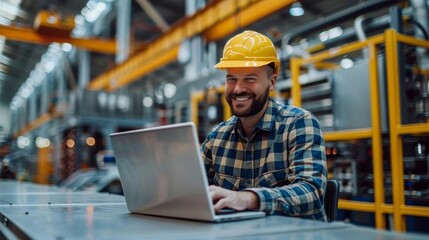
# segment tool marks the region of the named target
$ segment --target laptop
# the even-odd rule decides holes
[[[128,209],[131,213],[213,222],[220,222],[265,217],[265,212],[247,211],[216,215],[213,206],[209,191],[207,178],[201,154],[195,125],[191,122],[183,123],[148,128],[111,134],[110,137]]]

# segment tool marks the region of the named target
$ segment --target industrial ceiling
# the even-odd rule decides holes
[[[48,48],[48,44],[35,44],[26,42],[9,40],[1,36],[0,32],[0,69],[0,104],[9,105],[22,83],[27,79],[30,73],[34,68]],[[88,0],[8,0],[4,1],[0,1],[0,25],[9,26],[20,28],[33,28],[34,23],[37,13],[43,10],[55,11],[67,16],[75,16],[82,13],[81,12],[87,4]],[[133,35],[133,41],[139,42],[143,43],[162,33],[161,29],[155,25],[151,19],[140,6],[136,1],[132,1],[132,8],[131,31]],[[180,19],[184,17],[184,1],[158,0],[151,3],[163,17],[168,24],[172,24]],[[94,77],[108,67],[113,65],[115,61],[115,57],[110,54],[91,52],[91,77]],[[115,35],[115,21],[106,23],[105,29],[100,34],[99,38],[112,39]]]
[[[0,80],[0,104],[9,105],[18,90],[47,50],[49,45],[28,43],[4,38],[0,32]],[[250,28],[269,34],[275,40],[279,40],[283,34],[293,30],[303,24],[323,19],[341,10],[370,1],[354,0],[343,1],[339,0],[323,0],[319,1],[307,0],[300,1],[305,10],[304,16],[295,17],[291,16],[288,8],[282,9],[276,13],[254,24]],[[99,2],[92,0],[13,0],[0,1],[0,25],[16,27],[32,28],[37,14],[42,10],[51,10],[66,15],[77,16],[91,2]],[[162,27],[154,22],[154,17],[149,15],[142,7],[141,2],[149,2],[170,27],[185,17],[185,7],[187,0],[153,0],[149,1],[135,0],[132,3],[131,24],[131,40],[134,44],[146,43],[163,34]],[[91,78],[93,79],[115,65],[115,57],[110,54],[91,52]],[[179,63],[173,63],[165,68],[158,69],[152,73],[152,78],[158,79],[165,77],[178,77],[183,71]],[[114,16],[112,22],[107,22],[103,30],[95,37],[110,39],[114,38],[116,33],[115,21]],[[72,70],[77,71],[72,66]]]

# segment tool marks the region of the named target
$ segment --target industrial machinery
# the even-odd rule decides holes
[[[291,34],[285,35],[283,44],[286,55],[283,60],[283,65],[291,67],[286,73],[286,78],[277,84],[282,96],[291,96],[284,102],[304,107],[313,112],[320,121],[327,143],[326,151],[330,173],[329,177],[339,180],[341,187],[341,195],[340,208],[344,210],[360,210],[359,218],[357,213],[350,215],[348,220],[361,224],[374,225],[378,227],[386,227],[389,222],[389,213],[393,213],[393,228],[404,229],[425,231],[423,225],[419,224],[413,214],[427,217],[418,219],[427,224],[428,219],[427,208],[421,207],[429,205],[429,188],[428,122],[427,93],[429,88],[427,71],[428,67],[427,42],[420,39],[428,39],[426,29],[419,21],[427,19],[427,7],[423,7],[415,1],[410,1],[410,6],[392,7],[387,11],[378,12],[373,15],[360,15],[358,7],[337,14],[338,19],[345,22],[337,22],[332,19],[306,25]],[[318,36],[311,35],[311,30],[327,29]],[[369,210],[365,202],[373,202],[374,210]],[[336,37],[332,37],[336,31],[342,32]],[[381,208],[381,204],[389,205],[386,209]],[[300,36],[302,41],[292,41]]]

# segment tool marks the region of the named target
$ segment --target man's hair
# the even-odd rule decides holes
[[[272,73],[273,75],[275,71],[275,63],[273,62],[270,63],[265,66],[268,66],[269,67],[267,73],[268,77],[271,77]]]

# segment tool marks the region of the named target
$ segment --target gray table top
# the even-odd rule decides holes
[[[248,237],[283,233],[310,232],[317,232],[328,229],[347,228],[352,226],[341,224],[328,224],[321,222],[278,216],[272,216],[267,218],[215,224],[202,222],[147,216],[129,213],[125,205],[102,205],[70,206],[32,206],[4,207],[0,209],[3,215],[19,228],[24,230],[32,239],[158,239],[162,238],[179,239],[214,239],[232,237]]]
[[[339,222],[330,223],[280,216],[269,216],[265,218],[225,223],[209,223],[168,218],[154,217],[129,213],[125,203],[125,199],[121,196],[84,192],[73,192],[36,185],[16,184],[0,182],[0,222],[9,229],[18,229],[32,239],[171,239],[300,239],[315,239],[319,240],[330,239],[384,239],[388,240],[413,239],[429,239],[425,235],[403,234],[387,231],[381,231],[370,228],[365,228]],[[13,189],[17,190],[14,195]]]

